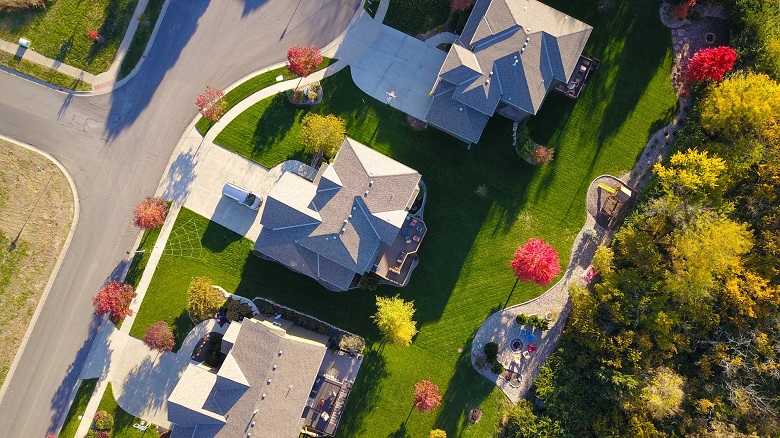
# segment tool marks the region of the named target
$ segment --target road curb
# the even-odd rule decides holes
[[[53,284],[62,263],[69,248],[79,220],[80,206],[78,194],[75,184],[69,173],[60,162],[48,153],[28,144],[0,134],[0,139],[13,143],[19,146],[39,154],[46,158],[56,165],[64,175],[70,186],[74,202],[74,211],[70,229],[44,289],[40,299],[32,316],[30,322],[16,354],[3,383],[2,387],[0,387],[0,403],[2,401],[19,361],[28,341]]]

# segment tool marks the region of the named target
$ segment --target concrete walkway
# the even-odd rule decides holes
[[[117,75],[140,22],[139,17],[145,10],[149,0],[139,0],[130,22],[112,63],[108,70],[96,75],[45,56],[35,51],[35,40],[27,50],[14,42],[0,40],[0,50],[8,53],[27,61],[38,64],[71,77],[88,83],[93,86],[93,90],[110,89],[117,79]],[[164,5],[158,19],[158,23],[162,21],[163,16],[169,0]],[[152,42],[157,29],[156,28],[147,46]],[[42,80],[37,81],[46,84]]]

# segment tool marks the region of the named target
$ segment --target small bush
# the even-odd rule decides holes
[[[516,135],[515,150],[519,157],[524,159],[530,157],[535,143],[533,141],[530,136],[530,131],[525,123],[521,123],[518,127]]]
[[[365,341],[361,338],[357,336],[348,335],[344,335],[339,342],[339,348],[344,351],[351,353],[358,353],[362,352],[365,346]]]
[[[379,276],[372,272],[368,272],[362,276],[359,285],[360,288],[371,292],[376,291],[376,290],[380,283],[381,279]]]
[[[275,313],[273,307],[270,305],[264,305],[262,308],[262,312],[266,315],[271,315]]]
[[[18,10],[28,9],[33,8],[45,8],[46,4],[46,0],[0,0],[0,12],[8,12]]]
[[[114,421],[113,416],[105,411],[98,411],[94,417],[94,429],[98,431],[110,431],[114,425]]]
[[[505,368],[504,367],[500,362],[497,361],[493,363],[491,370],[495,374],[499,375],[504,372]]]
[[[516,316],[516,321],[519,325],[523,326],[527,324],[528,324],[528,318],[525,314],[521,313]]]
[[[539,145],[531,151],[530,157],[533,163],[539,166],[549,164],[553,160],[554,154],[554,149]]]
[[[244,318],[250,318],[254,315],[252,309],[249,305],[238,300],[229,300],[225,303],[224,307],[226,311],[226,316],[228,320],[233,321],[240,321]]]
[[[498,353],[498,344],[493,342],[488,342],[490,343],[485,344],[483,351],[484,351],[486,359],[490,362],[494,362],[496,358]]]

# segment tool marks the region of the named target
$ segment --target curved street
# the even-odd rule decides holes
[[[80,204],[80,218],[73,239],[14,373],[0,404],[0,428],[7,437],[42,437],[55,431],[68,409],[68,403],[99,322],[93,315],[91,297],[108,278],[123,270],[122,264],[138,232],[131,222],[132,206],[144,196],[153,194],[181,134],[196,114],[195,96],[209,84],[222,89],[255,70],[283,60],[290,45],[327,45],[344,30],[360,5],[360,0],[227,0],[171,0],[151,50],[135,76],[113,93],[89,97],[64,94],[0,71],[0,134],[37,146],[59,160],[74,179]]]

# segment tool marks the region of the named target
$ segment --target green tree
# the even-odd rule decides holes
[[[218,311],[225,301],[224,295],[218,290],[214,288],[211,280],[204,277],[194,277],[191,282],[188,291],[188,309],[191,316],[196,320],[201,321],[210,318]]]
[[[345,138],[345,121],[341,118],[331,114],[324,116],[314,113],[307,113],[302,120],[302,126],[300,134],[300,140],[306,150],[312,153],[316,153],[320,151],[330,158],[334,157],[338,151]]]
[[[672,370],[665,367],[660,367],[653,371],[645,387],[642,388],[640,397],[644,401],[651,416],[655,419],[662,419],[675,415],[680,412],[685,395],[683,388],[684,382],[683,378]]]
[[[715,194],[719,196],[723,186],[722,177],[726,169],[726,162],[718,156],[708,156],[708,152],[691,149],[684,152],[677,152],[671,157],[668,167],[658,163],[654,166],[654,171],[658,176],[661,186],[666,190],[677,195],[696,198],[702,198],[704,194]]]
[[[376,296],[377,312],[372,317],[385,338],[390,342],[402,345],[410,345],[413,337],[417,332],[416,326],[416,322],[412,320],[415,310],[412,302],[406,302],[398,296],[390,298]]]
[[[447,438],[447,435],[445,431],[441,429],[434,429],[429,432],[429,437],[427,438]]]
[[[565,436],[563,429],[559,423],[545,416],[538,416],[533,413],[530,402],[522,398],[517,404],[508,406],[505,412],[507,420],[504,432],[507,438],[553,438]]]
[[[753,132],[761,136],[770,125],[780,118],[780,85],[765,74],[748,73],[747,75],[734,75],[725,80],[711,91],[702,103],[701,123],[704,128],[712,134],[718,134],[730,138],[735,138],[747,132]]]

